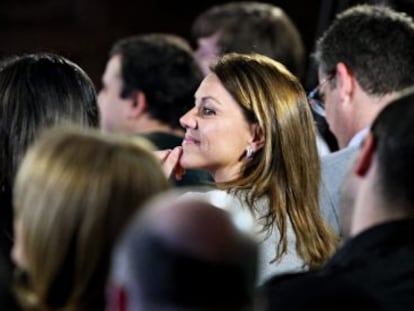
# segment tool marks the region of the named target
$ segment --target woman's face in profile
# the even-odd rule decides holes
[[[253,126],[246,121],[240,106],[231,95],[223,86],[221,82],[216,75],[211,73],[203,81],[196,92],[195,97],[195,106],[180,119],[181,124],[186,130],[186,134],[182,144],[183,148],[183,153],[179,164],[185,168],[196,168],[209,170],[216,182],[222,182],[231,180],[239,176],[245,157],[246,149],[253,140],[254,131]]]

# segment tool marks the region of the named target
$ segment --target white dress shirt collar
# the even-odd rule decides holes
[[[347,147],[359,147],[362,142],[365,138],[369,131],[369,127],[366,127],[353,136],[349,143],[348,143]]]

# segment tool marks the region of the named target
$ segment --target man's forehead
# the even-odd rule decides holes
[[[119,55],[113,55],[109,60],[107,64],[106,69],[103,75],[103,80],[107,81],[115,79],[120,79],[121,77],[121,56]]]

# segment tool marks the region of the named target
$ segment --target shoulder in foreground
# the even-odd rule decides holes
[[[317,311],[332,310],[347,311],[355,309],[370,311],[378,311],[382,310],[372,295],[361,288],[357,284],[353,284],[341,278],[331,275],[322,275],[317,272],[304,272],[306,273],[287,274],[269,279],[259,290],[259,295],[266,303],[268,310],[285,310],[294,311],[305,310],[309,311],[313,310]]]

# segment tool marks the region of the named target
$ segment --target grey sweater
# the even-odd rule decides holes
[[[247,231],[254,235],[260,244],[259,250],[258,285],[262,284],[264,281],[274,275],[289,272],[294,272],[306,270],[301,259],[296,251],[296,239],[295,234],[289,222],[287,233],[288,241],[288,253],[277,262],[272,262],[275,257],[277,244],[280,239],[280,234],[276,226],[273,227],[272,232],[262,232],[263,226],[260,219],[260,215],[261,211],[265,212],[265,208],[269,201],[265,198],[261,199],[256,202],[257,215],[251,212],[249,208],[237,197],[221,190],[214,190],[206,192],[189,192],[183,195],[205,200],[219,208],[225,209],[232,214],[236,224],[241,229]]]

